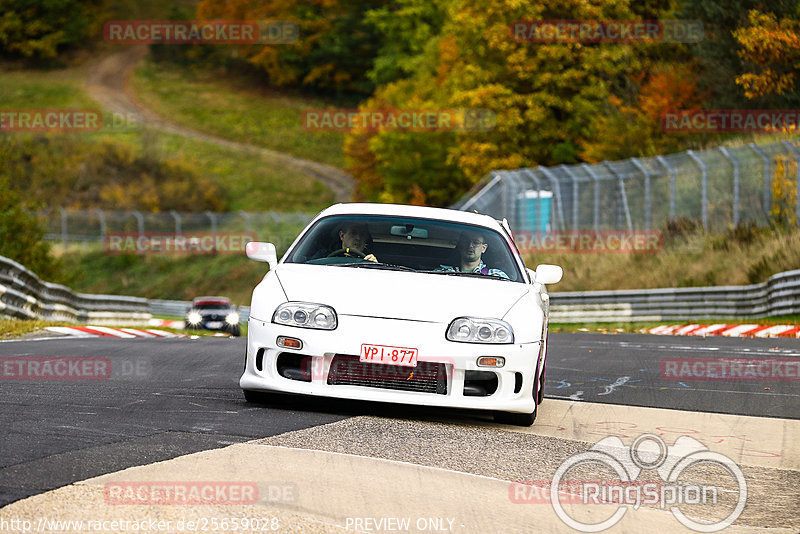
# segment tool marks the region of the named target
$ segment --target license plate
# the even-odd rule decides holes
[[[222,327],[223,323],[220,321],[214,321],[206,323],[206,327],[211,329],[218,328]]]
[[[418,349],[414,348],[381,345],[361,344],[360,362],[379,363],[390,365],[417,367]]]

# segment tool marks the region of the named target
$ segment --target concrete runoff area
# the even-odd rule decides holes
[[[231,520],[248,518],[261,529],[288,532],[433,532],[575,532],[560,519],[546,498],[546,484],[561,463],[607,436],[619,436],[627,447],[641,434],[654,433],[670,445],[681,435],[693,436],[712,451],[724,454],[739,465],[747,481],[747,503],[739,519],[724,532],[750,532],[754,529],[795,532],[800,528],[800,507],[795,492],[800,480],[800,421],[711,414],[547,399],[535,424],[528,429],[482,422],[467,424],[363,416],[111,473],[19,501],[0,509],[0,521],[31,521],[34,530],[40,521],[70,520],[86,522],[81,531],[90,531],[89,521],[100,531],[104,521],[149,521],[140,531],[190,532],[228,519],[226,531],[233,531]],[[157,504],[131,492],[133,501],[115,500],[113,489],[175,484],[223,486],[237,483],[258,487],[258,498],[234,504]],[[688,531],[668,510],[653,504],[629,509],[609,532]],[[564,510],[590,524],[610,517],[619,505],[565,502]],[[721,511],[709,505],[692,505],[681,508],[691,519],[715,521],[725,517],[731,505],[728,497]],[[691,479],[716,483],[729,498],[733,478],[700,469]],[[524,481],[531,484],[522,491],[514,485]],[[655,471],[639,477],[653,480]],[[599,478],[599,473],[589,472],[588,478]],[[131,525],[116,524],[118,530]]]

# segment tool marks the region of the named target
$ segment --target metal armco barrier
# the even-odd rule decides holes
[[[151,318],[147,299],[137,297],[87,294],[77,293],[64,286],[41,281],[38,276],[18,263],[0,255],[0,316],[24,319],[39,319],[51,321],[87,322],[108,325],[142,323]]]
[[[743,286],[726,286],[683,288],[664,288],[644,290],[619,290],[580,292],[555,292],[550,294],[551,312],[550,321],[556,323],[595,322],[623,322],[646,321],[768,317],[800,313],[800,270],[793,270],[773,275],[765,283]]]

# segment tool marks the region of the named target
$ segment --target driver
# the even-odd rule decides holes
[[[346,223],[339,232],[339,237],[342,244],[341,248],[345,250],[344,255],[350,257],[360,257],[360,254],[350,254],[350,250],[363,254],[367,245],[370,241],[371,237],[366,224],[360,223]],[[371,253],[364,256],[364,259],[375,262],[379,260]]]
[[[482,260],[482,254],[486,252],[488,246],[483,235],[476,231],[464,231],[460,237],[455,249],[459,252],[460,264],[456,266],[440,265],[435,271],[473,272],[482,274],[499,276],[503,278],[509,279],[509,276],[503,271],[499,269],[489,269]]]

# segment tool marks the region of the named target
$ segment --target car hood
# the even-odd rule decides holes
[[[339,315],[355,315],[449,323],[454,317],[467,316],[502,318],[518,299],[530,290],[527,284],[493,279],[482,279],[475,277],[420,273],[363,268],[294,264],[281,264],[276,270],[276,274],[289,300],[324,304],[332,306]]]

